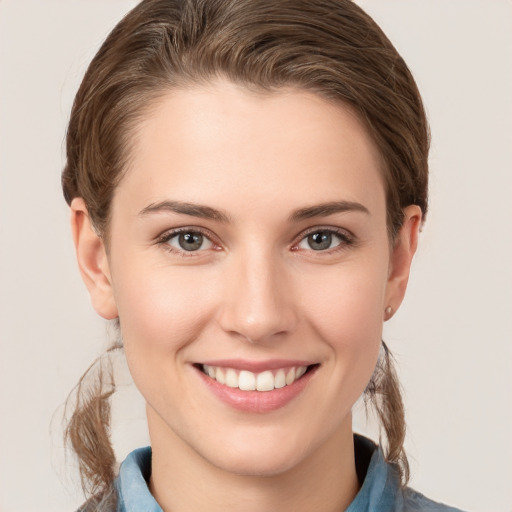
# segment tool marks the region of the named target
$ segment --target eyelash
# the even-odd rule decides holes
[[[308,252],[323,254],[331,254],[343,251],[356,244],[356,240],[353,234],[344,229],[329,227],[316,226],[302,233],[292,245],[291,250],[298,253],[301,249],[297,246],[309,236],[316,233],[327,233],[335,236],[340,240],[339,244],[332,248],[316,251],[310,248]],[[183,233],[201,234],[204,237],[212,244],[214,250],[219,250],[221,246],[215,242],[215,238],[211,232],[198,227],[184,227],[171,230],[164,233],[156,239],[156,243],[172,254],[182,257],[197,257],[198,253],[206,252],[206,250],[189,251],[177,249],[170,245],[169,241]]]
[[[215,238],[212,233],[201,228],[197,227],[183,227],[167,231],[161,235],[156,239],[156,243],[161,246],[167,251],[177,256],[186,258],[189,257],[197,257],[198,253],[206,252],[201,250],[195,251],[187,251],[174,248],[169,243],[169,241],[183,233],[201,234],[205,239],[209,240],[213,247],[213,250],[219,250],[220,245],[213,241]]]
[[[336,236],[340,241],[340,243],[334,247],[324,250],[315,251],[309,248],[309,252],[321,254],[331,254],[340,252],[346,250],[350,247],[355,245],[356,241],[355,237],[352,233],[345,229],[324,226],[316,226],[303,232],[298,239],[292,246],[292,251],[299,251],[298,245],[310,235],[318,233],[324,233]]]

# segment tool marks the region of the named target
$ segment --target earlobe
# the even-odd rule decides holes
[[[112,319],[117,318],[118,314],[113,292],[108,258],[103,240],[95,231],[91,223],[85,203],[82,198],[74,198],[71,204],[71,227],[79,269],[83,280],[88,290],[93,307],[99,315],[106,319]]]
[[[407,286],[412,260],[417,248],[420,226],[421,226],[422,214],[420,207],[412,204],[404,209],[404,221],[398,233],[394,244],[391,253],[385,302],[384,307],[384,320],[391,318],[398,308],[404,298]]]

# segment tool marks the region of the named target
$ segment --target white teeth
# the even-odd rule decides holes
[[[216,368],[215,373],[215,380],[222,384],[225,384],[225,379],[223,371],[219,368]]]
[[[295,380],[299,379],[305,373],[307,369],[308,368],[303,366],[298,368],[297,367],[295,378]]]
[[[279,369],[276,374],[274,380],[274,387],[278,389],[284,387],[286,384],[286,378],[285,373],[283,369]]]
[[[289,368],[288,371],[282,368],[274,372],[269,369],[258,374],[245,370],[238,371],[232,368],[224,368],[207,365],[203,365],[203,370],[208,376],[222,384],[232,388],[239,388],[240,390],[247,391],[255,390],[264,392],[282,388],[293,383],[305,374],[307,370],[307,366],[293,367]]]
[[[225,380],[225,384],[230,387],[234,388],[238,388],[238,377],[235,370],[228,368],[226,372]]]
[[[257,375],[256,382],[256,389],[259,391],[270,391],[274,389],[274,377],[271,371],[265,371]]]
[[[256,390],[256,378],[254,373],[248,371],[242,370],[239,375],[238,384],[239,389],[244,390]]]
[[[295,368],[291,368],[287,374],[285,379],[286,385],[289,385],[293,383],[295,379]]]

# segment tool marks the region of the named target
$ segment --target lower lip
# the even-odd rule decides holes
[[[209,389],[223,402],[235,409],[246,412],[259,413],[272,412],[285,406],[300,394],[305,388],[316,371],[319,366],[315,366],[300,378],[291,384],[284,387],[270,391],[243,391],[238,388],[234,388],[221,384],[205,374],[200,369],[196,368],[196,370]]]

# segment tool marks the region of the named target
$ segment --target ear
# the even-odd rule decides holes
[[[420,207],[412,204],[404,209],[404,221],[397,235],[392,248],[391,253],[386,291],[386,300],[384,306],[384,319],[387,320],[394,314],[400,305],[404,297],[406,291],[412,260],[417,248],[419,232],[421,224],[422,214]]]
[[[112,319],[117,318],[118,314],[114,298],[108,259],[103,239],[96,233],[91,223],[85,203],[82,198],[74,198],[71,204],[71,227],[79,269],[83,280],[88,290],[93,307],[99,315],[106,319]]]

